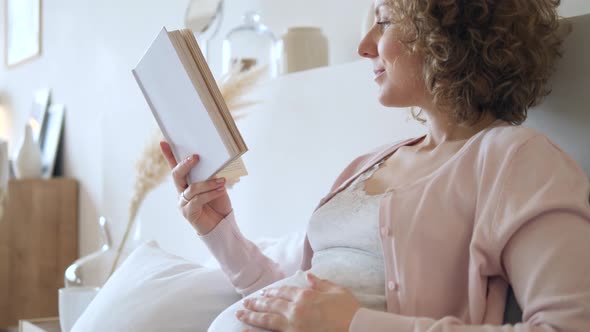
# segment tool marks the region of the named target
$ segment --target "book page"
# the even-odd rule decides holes
[[[248,175],[246,168],[243,162],[241,157],[236,159],[216,174],[214,177],[226,177],[227,183],[234,182],[234,180],[238,180],[240,177]]]
[[[181,32],[190,50],[194,60],[199,69],[202,74],[202,78],[208,83],[204,84],[209,88],[210,93],[215,103],[216,103],[219,114],[224,120],[230,135],[232,136],[234,144],[235,144],[240,152],[247,151],[247,147],[236,125],[233,117],[225,102],[224,96],[221,93],[206,61],[200,49],[193,32],[188,29],[182,29]]]

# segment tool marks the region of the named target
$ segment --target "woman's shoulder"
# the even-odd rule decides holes
[[[534,129],[517,126],[492,129],[481,141],[488,140],[486,164],[480,164],[477,180],[481,201],[480,220],[489,222],[482,224],[494,243],[506,243],[517,230],[529,221],[541,215],[546,215],[550,212],[568,211],[569,213],[589,217],[590,213],[589,197],[590,191],[590,178],[578,162],[545,134]]]
[[[532,128],[522,126],[505,125],[492,128],[483,134],[477,145],[481,163],[489,165],[495,163],[497,167],[488,167],[491,169],[503,168],[512,165],[512,167],[528,167],[537,169],[544,168],[556,168],[555,171],[564,171],[566,168],[578,174],[586,175],[581,166],[560,146],[544,133]]]
[[[533,128],[526,127],[519,125],[511,125],[506,123],[506,124],[491,128],[484,133],[481,138],[481,147],[485,149],[495,150],[498,149],[504,150],[512,148],[517,148],[532,139],[539,136],[545,136],[544,134]]]
[[[512,158],[515,154],[524,149],[528,150],[537,151],[540,153],[563,154],[563,149],[554,142],[545,134],[533,128],[507,124],[488,129],[482,136],[477,145],[480,154],[488,158],[494,157],[502,159],[508,158]]]

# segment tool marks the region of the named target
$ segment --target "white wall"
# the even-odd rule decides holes
[[[43,0],[43,56],[33,62],[12,69],[0,68],[0,97],[2,101],[0,135],[9,139],[12,149],[16,144],[28,115],[33,91],[42,87],[52,87],[53,101],[67,104],[65,136],[65,170],[67,175],[80,180],[80,250],[83,255],[97,247],[96,222],[99,215],[104,214],[115,222],[115,240],[120,237],[127,209],[126,205],[132,185],[133,164],[142,148],[142,140],[154,124],[147,112],[147,106],[129,73],[159,29],[164,25],[171,29],[181,28],[188,0],[180,1],[135,0],[119,1],[111,0],[91,1]],[[340,9],[337,16],[327,13],[327,8],[338,6],[337,0],[323,1],[320,6],[314,1],[286,1],[226,0],[226,16],[219,38],[213,43],[218,45],[225,32],[239,23],[241,14],[248,8],[258,8],[273,30],[280,34],[288,25],[313,24],[325,27],[326,33],[337,31],[332,58],[342,62],[352,59],[358,34],[351,31],[360,31],[361,8],[365,8],[365,0],[350,1],[345,8]],[[4,45],[4,24],[0,25],[0,44]],[[4,18],[4,0],[0,4],[0,17]],[[271,16],[282,12],[291,13],[285,17]]]
[[[559,11],[560,15],[564,17],[576,16],[585,14],[590,13],[590,1],[586,0],[562,0],[561,5]]]
[[[172,29],[181,27],[187,1],[137,0],[118,1],[114,0],[89,1],[43,0],[43,56],[33,62],[10,70],[0,68],[0,92],[9,124],[6,133],[13,147],[20,135],[28,113],[33,91],[42,87],[52,87],[53,101],[67,104],[67,114],[65,136],[65,173],[80,180],[80,250],[83,255],[97,246],[96,219],[102,213],[115,223],[115,239],[120,239],[133,179],[133,165],[143,145],[143,141],[154,124],[146,105],[129,72],[159,29],[163,24]],[[245,9],[258,7],[272,30],[280,34],[287,26],[308,24],[322,26],[331,41],[333,63],[343,63],[355,58],[356,43],[367,0],[347,1],[346,7],[336,0],[315,1],[311,0],[286,1],[282,0],[228,0],[226,18],[220,36],[239,22],[238,18]],[[168,227],[179,229],[188,228],[180,219],[162,220],[158,216],[171,216],[175,212],[163,211],[153,207],[175,204],[168,183],[148,198],[148,214],[161,223],[150,231],[160,232]],[[241,126],[252,143],[263,138],[258,130],[264,129],[267,136],[274,132],[270,126],[279,123],[288,126],[288,118],[303,126],[296,114],[286,112],[284,117],[274,118],[278,113],[255,124],[250,123],[256,118],[247,119]],[[566,16],[576,15],[590,12],[590,2],[586,0],[565,0],[560,13]],[[314,107],[319,113],[334,106],[329,97],[324,100],[316,93],[309,101],[294,100],[302,107]],[[258,212],[263,201],[235,207],[243,217]],[[262,226],[258,221],[244,217],[244,233],[255,234]],[[344,156],[348,147],[335,144],[333,153]],[[300,147],[309,147],[316,138],[303,136]],[[273,226],[262,232],[271,235],[281,231],[280,227]],[[269,190],[262,187],[251,187],[243,193]],[[356,72],[362,76],[361,64],[352,64]],[[282,108],[274,102],[270,104],[275,112],[281,112]],[[4,0],[1,0],[0,17],[4,18]],[[338,96],[337,90],[328,90],[327,95]],[[349,106],[362,108],[363,100]],[[332,180],[334,174],[326,174],[324,181]],[[241,188],[248,188],[248,180],[244,180]],[[191,233],[187,230],[184,234],[190,242]],[[302,83],[285,82],[286,86]],[[367,101],[367,105],[374,105],[374,101]],[[0,37],[4,36],[2,23]],[[302,216],[309,212],[297,212]],[[336,130],[341,136],[345,132]]]
[[[356,62],[289,75],[261,85],[251,97],[265,102],[250,109],[249,115],[237,123],[249,148],[243,159],[250,173],[229,191],[238,223],[243,233],[251,238],[282,235],[304,229],[315,206],[328,191],[336,177],[353,158],[383,144],[405,138],[417,136],[423,132],[423,128],[415,122],[406,122],[407,114],[403,109],[385,109],[377,103],[377,92],[372,81],[372,65],[363,61]],[[176,213],[173,208],[176,197],[172,184],[168,182],[149,197],[142,211],[145,238],[156,238],[167,250],[197,259],[207,256],[186,225],[175,217]]]

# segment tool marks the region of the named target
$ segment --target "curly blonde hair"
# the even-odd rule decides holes
[[[476,123],[484,114],[489,113],[512,124],[521,124],[526,119],[528,109],[538,104],[551,91],[547,83],[553,71],[556,60],[561,54],[562,35],[558,32],[559,26],[557,10],[561,0],[388,0],[394,23],[399,23],[408,38],[401,41],[413,51],[424,55],[423,75],[427,90],[433,95],[435,105],[450,112],[458,123]],[[412,112],[413,117],[420,115]]]

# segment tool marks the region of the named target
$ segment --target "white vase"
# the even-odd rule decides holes
[[[35,178],[41,178],[42,172],[42,157],[40,148],[34,139],[32,129],[29,124],[26,123],[24,135],[19,145],[13,162],[15,174],[18,179]]]
[[[109,277],[118,254],[121,243],[113,244],[106,218],[100,216],[98,224],[100,243],[99,250],[79,258],[68,267],[65,272],[64,283],[65,287],[103,287]],[[141,229],[141,220],[138,215],[135,219],[130,229],[129,236],[121,251],[116,267],[119,268],[130,254],[143,243]]]
[[[329,65],[329,51],[328,40],[323,34],[321,29],[317,27],[289,27],[287,33],[281,37],[282,46],[281,69],[281,73],[285,74]]]

